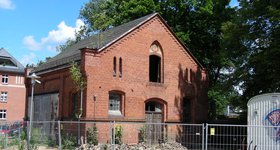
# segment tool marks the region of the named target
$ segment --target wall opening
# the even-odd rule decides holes
[[[191,103],[190,99],[186,98],[184,98],[183,101],[183,106],[182,106],[183,108],[182,113],[183,111],[182,117],[182,121],[185,123],[190,123],[191,121]]]
[[[158,56],[154,55],[150,55],[149,58],[149,81],[152,82],[161,82],[161,58]]]
[[[116,57],[114,57],[113,60],[113,77],[116,77],[116,71],[117,67],[116,69],[117,65],[116,67],[117,63],[116,60],[117,62]]]

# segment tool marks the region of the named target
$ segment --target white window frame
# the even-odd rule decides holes
[[[7,74],[3,74],[2,77],[2,83],[4,84],[8,84],[8,75]]]
[[[8,92],[4,91],[1,92],[1,97],[0,102],[7,102],[8,94]]]
[[[6,110],[2,109],[0,111],[0,120],[6,120],[7,112]]]

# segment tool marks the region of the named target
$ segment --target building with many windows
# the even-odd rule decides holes
[[[23,66],[11,55],[4,49],[2,47],[0,50],[0,75],[1,79],[0,88],[0,92],[1,96],[0,101],[0,121],[12,121],[23,120],[24,117],[25,107],[26,90],[25,85],[25,70]]]
[[[198,123],[206,121],[208,117],[207,80],[207,74],[204,68],[178,38],[159,14],[154,13],[116,27],[111,28],[99,34],[84,39],[69,47],[59,54],[41,65],[33,71],[40,77],[41,84],[35,84],[34,111],[34,120],[73,120],[81,106],[82,110],[81,120],[86,121],[124,121],[135,122],[186,123]],[[72,62],[77,62],[86,81],[86,86],[83,93],[83,100],[81,101],[79,93],[70,76],[69,69]],[[31,86],[29,81],[28,90],[29,96],[31,92]]]

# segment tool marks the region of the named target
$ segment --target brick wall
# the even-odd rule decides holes
[[[0,79],[1,77],[0,86],[0,95],[2,91],[3,92],[7,92],[8,96],[7,97],[7,101],[5,102],[0,102],[0,109],[2,110],[6,110],[6,119],[4,119],[0,120],[1,121],[16,121],[23,120],[24,116],[25,106],[25,100],[26,90],[24,82],[25,84],[25,79],[23,74],[12,73],[4,72],[0,72]],[[7,74],[8,76],[8,83],[6,84],[2,83],[2,76],[3,74]]]
[[[191,100],[192,110],[191,112],[192,118],[191,122],[198,122],[206,119],[208,106],[207,97],[207,87],[206,74],[180,44],[170,31],[164,25],[158,18],[154,18],[115,43],[105,49],[101,53],[95,54],[89,50],[83,50],[83,56],[84,60],[83,64],[87,79],[86,102],[86,118],[108,118],[108,105],[109,91],[120,91],[124,93],[124,115],[122,119],[127,120],[133,119],[140,120],[145,120],[145,102],[152,99],[158,99],[164,106],[164,116],[163,120],[167,122],[180,122],[182,111],[182,103],[183,97],[187,97]],[[155,41],[161,45],[163,56],[163,73],[162,75],[163,83],[149,83],[149,50],[151,45]],[[117,72],[116,77],[113,77],[113,58],[117,57]],[[118,67],[119,58],[122,58],[122,77],[119,77]],[[93,96],[96,96],[96,102],[93,101]],[[188,79],[185,79],[186,74],[189,74]],[[187,68],[189,73],[185,73]]]
[[[99,52],[89,49],[83,49],[81,52],[81,69],[86,78],[87,86],[84,92],[83,113],[82,120],[98,120],[141,121],[145,121],[145,103],[152,100],[156,101],[162,105],[163,119],[164,122],[181,122],[183,113],[182,104],[184,97],[191,101],[191,123],[201,122],[207,120],[208,103],[207,98],[207,78],[206,73],[180,43],[158,17],[155,17],[114,43]],[[70,77],[68,68],[41,74],[40,73],[42,85],[36,84],[35,89],[35,94],[41,94],[55,92],[59,92],[59,102],[60,100],[59,115],[63,118],[71,118],[73,111],[73,93],[77,92],[75,87]],[[162,65],[161,83],[153,83],[149,82],[149,62],[150,48],[153,43],[157,43],[161,48],[161,67]],[[121,117],[113,118],[108,114],[109,104],[109,91],[123,93]],[[113,58],[116,57],[117,72],[115,78],[113,75]],[[119,58],[122,58],[122,75],[120,78],[119,67]],[[28,85],[29,89],[30,96],[30,85]]]

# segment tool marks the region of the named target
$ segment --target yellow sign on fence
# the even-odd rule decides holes
[[[215,135],[215,128],[210,128],[210,135]]]

